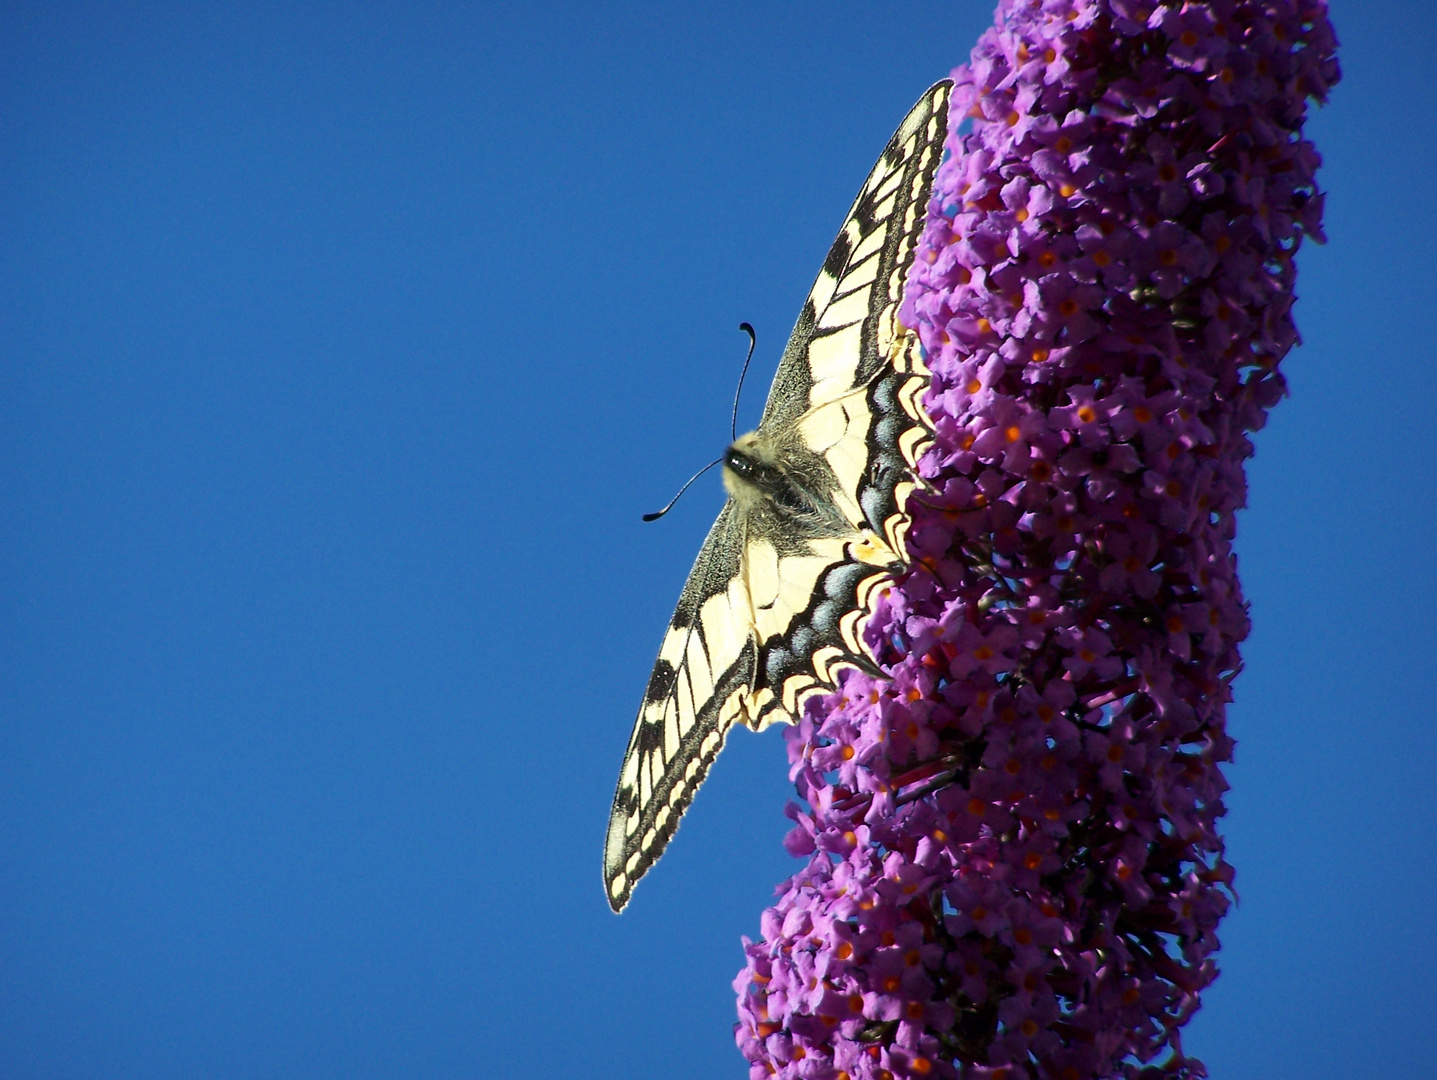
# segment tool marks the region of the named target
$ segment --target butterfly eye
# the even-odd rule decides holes
[[[727,468],[740,477],[746,479],[752,479],[755,469],[755,463],[749,458],[736,450],[730,449],[725,454],[724,463]]]

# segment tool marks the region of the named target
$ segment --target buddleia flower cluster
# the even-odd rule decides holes
[[[1339,73],[1323,0],[1004,0],[968,64],[954,72],[951,133],[901,315],[926,349],[935,440],[919,466],[927,485],[909,498],[911,570],[880,597],[865,634],[887,678],[851,673],[789,732],[790,770],[804,805],[791,804],[788,848],[808,864],[781,887],[739,976],[737,1040],[754,1076],[827,1080],[1203,1077],[1202,1063],[1184,1054],[1179,1034],[1215,974],[1216,929],[1234,894],[1218,826],[1232,744],[1223,723],[1248,624],[1232,548],[1252,433],[1285,390],[1277,365],[1295,342],[1293,255],[1304,235],[1321,241],[1316,152],[1300,135],[1309,99],[1323,100]]]

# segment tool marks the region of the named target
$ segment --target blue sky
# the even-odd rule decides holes
[[[774,886],[795,867],[781,847],[788,786],[781,738],[735,736],[666,856],[616,919],[599,885],[602,836],[617,768],[665,620],[722,492],[709,476],[658,526],[639,522],[724,444],[745,319],[759,329],[749,424],[799,305],[859,183],[913,98],[962,59],[991,15],[988,3],[816,5],[4,4],[0,10],[0,1077],[10,1078],[737,1077],[731,982]],[[1226,829],[1242,902],[1224,925],[1223,972],[1186,1040],[1220,1078],[1426,1076],[1436,1055],[1437,750],[1432,699],[1437,508],[1430,459],[1437,398],[1432,346],[1436,66],[1426,3],[1333,2],[1346,78],[1309,130],[1326,159],[1329,246],[1302,251],[1297,318],[1307,342],[1284,362],[1293,393],[1259,435],[1238,547],[1254,623],[1230,724],[1239,741]]]

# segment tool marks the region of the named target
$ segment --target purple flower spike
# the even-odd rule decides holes
[[[948,159],[940,168],[902,314],[924,344],[933,382],[925,402],[937,436],[919,469],[931,488],[909,499],[911,571],[886,590],[865,632],[886,679],[851,673],[787,735],[798,795],[788,848],[808,860],[761,918],[763,941],[746,942],[736,1037],[754,1076],[827,1080],[1205,1077],[1178,1037],[1215,974],[1216,929],[1234,894],[1216,823],[1223,812],[1226,704],[1248,624],[1231,548],[1253,432],[1285,389],[1277,365],[1293,344],[1294,254],[1304,234],[1321,241],[1315,149],[1300,137],[1308,99],[1323,100],[1338,74],[1324,0],[1001,0],[995,24],[954,77]]]

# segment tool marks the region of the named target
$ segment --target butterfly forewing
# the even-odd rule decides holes
[[[803,411],[866,383],[885,360],[898,337],[907,336],[897,324],[903,281],[921,235],[933,175],[940,160],[947,128],[947,102],[952,83],[944,81],[931,88],[909,113],[865,182],[814,283],[780,363],[760,425],[760,430],[795,419]]]
[[[877,671],[861,640],[875,589],[902,566],[908,518],[903,508],[930,432],[919,401],[929,378],[915,336],[897,322],[905,276],[916,248],[946,132],[949,82],[937,84],[914,106],[864,184],[816,279],[781,360],[752,446],[754,452],[800,486],[808,514],[746,498],[730,498],[700,550],[661,648],[629,745],[613,803],[605,847],[606,892],[614,911],[624,907],[635,883],[660,855],[735,721],[760,729],[776,719],[795,720],[806,696],[828,689],[843,666]]]
[[[605,850],[605,880],[611,905],[618,911],[626,902],[633,884],[659,856],[723,742],[729,727],[745,707],[745,699],[755,680],[757,653],[751,630],[752,610],[742,572],[743,524],[731,505],[726,506],[705,539],[664,638],[626,753],[610,817]]]

